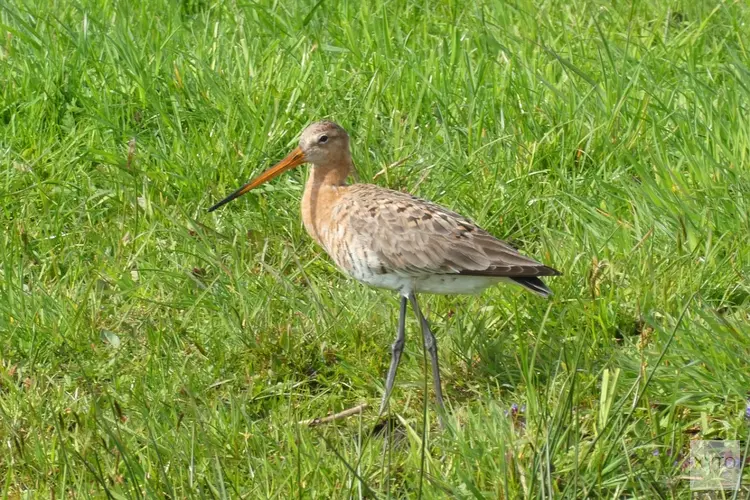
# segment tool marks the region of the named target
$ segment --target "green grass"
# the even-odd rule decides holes
[[[742,439],[749,435],[745,413],[750,381],[750,8],[743,1],[450,1],[296,2],[183,0],[50,2],[0,3],[0,258],[0,489],[9,498],[62,496],[287,498],[332,496],[496,498],[543,497],[688,497],[682,465],[691,439]],[[439,431],[416,322],[409,316],[406,353],[391,402],[391,432],[372,435],[376,410],[314,430],[295,423],[368,402],[377,407],[396,326],[397,296],[347,280],[305,234],[299,214],[304,167],[212,214],[207,208],[288,151],[305,125],[326,116],[347,127],[361,180],[415,193],[461,212],[565,275],[548,281],[556,296],[549,302],[512,287],[491,289],[478,297],[423,297],[423,304],[439,339],[450,430]],[[525,410],[505,414],[515,402]]]

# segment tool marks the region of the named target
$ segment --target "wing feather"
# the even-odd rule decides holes
[[[559,275],[558,271],[521,254],[509,244],[496,238],[463,216],[425,200],[403,193],[367,184],[356,184],[350,187],[341,206],[358,207],[336,215],[336,220],[346,218],[354,240],[358,246],[374,251],[378,260],[389,272],[417,276],[427,274],[459,274],[464,275],[530,278],[541,276]]]

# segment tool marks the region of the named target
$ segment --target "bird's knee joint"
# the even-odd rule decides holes
[[[405,342],[403,339],[398,339],[392,344],[391,349],[392,347],[392,352],[398,352],[402,350],[404,346]]]

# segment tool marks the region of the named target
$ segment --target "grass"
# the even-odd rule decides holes
[[[0,256],[0,484],[6,498],[64,496],[285,498],[335,496],[458,498],[591,497],[686,498],[690,492],[683,467],[691,439],[747,439],[746,401],[750,390],[750,244],[750,8],[742,1],[454,1],[295,2],[186,0],[49,2],[21,0],[0,5]],[[305,124],[326,116],[340,122],[351,133],[354,158],[361,180],[412,192],[453,208],[565,274],[548,282],[556,295],[548,302],[514,288],[497,287],[478,297],[426,297],[422,301],[439,339],[450,430],[439,432],[416,321],[409,315],[406,351],[393,397],[388,428],[374,434],[375,411],[312,430],[295,422],[379,400],[396,325],[397,296],[352,282],[306,236],[297,211],[306,169],[291,173],[213,214],[206,208],[288,151]]]

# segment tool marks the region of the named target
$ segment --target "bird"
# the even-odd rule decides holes
[[[429,323],[419,308],[417,294],[475,294],[501,282],[511,282],[545,298],[553,294],[540,277],[561,275],[559,271],[521,254],[516,248],[492,235],[467,218],[439,205],[412,195],[371,184],[346,182],[354,172],[349,135],[342,126],[324,119],[307,126],[300,136],[299,145],[278,163],[209,208],[211,212],[285,172],[306,163],[311,165],[301,201],[301,214],[305,229],[316,243],[328,254],[339,269],[354,279],[372,287],[398,292],[400,303],[397,329],[378,416],[385,414],[404,348],[407,302],[411,305],[422,332],[424,348],[429,353],[438,415],[442,426],[445,408],[441,382],[437,343]]]

